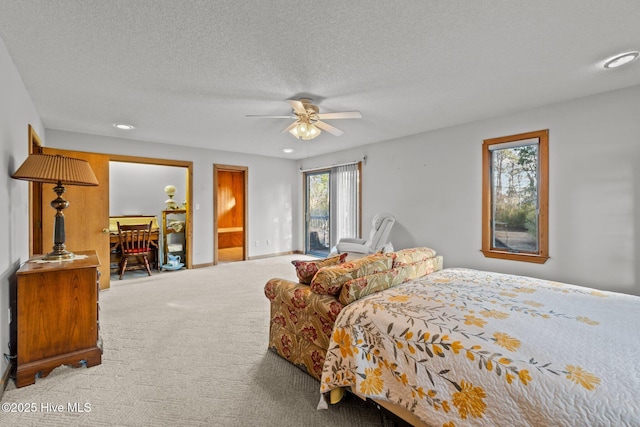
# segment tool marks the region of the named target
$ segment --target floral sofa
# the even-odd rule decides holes
[[[344,263],[346,254],[321,260],[309,261],[293,261],[299,279],[298,283],[284,279],[274,278],[267,282],[264,289],[265,294],[270,301],[270,319],[269,348],[284,358],[316,378],[320,379],[326,354],[335,320],[343,308],[350,303],[366,296],[442,269],[443,258],[430,248],[411,248],[385,254],[378,253]]]

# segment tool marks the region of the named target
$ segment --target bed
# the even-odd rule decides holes
[[[640,419],[640,297],[596,290],[539,279],[466,269],[445,269],[359,300],[345,307],[336,320],[322,372],[321,393],[348,388],[358,395],[408,413],[419,424],[450,427],[464,425],[565,426],[639,426]]]

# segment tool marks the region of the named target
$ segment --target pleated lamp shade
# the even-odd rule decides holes
[[[31,154],[12,176],[12,178],[36,182],[50,183],[67,185],[96,186],[99,184],[95,175],[88,162],[81,159],[71,158],[59,155],[39,154]]]
[[[12,176],[12,178],[35,182],[56,184],[53,190],[58,196],[51,202],[51,206],[57,211],[54,222],[54,242],[53,251],[44,256],[44,260],[53,261],[71,260],[76,256],[65,248],[65,227],[63,210],[70,204],[61,197],[65,190],[64,185],[97,186],[99,183],[91,167],[87,161],[81,159],[71,158],[60,155],[33,154],[28,156],[24,162]]]

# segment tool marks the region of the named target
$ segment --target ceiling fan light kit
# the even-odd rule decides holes
[[[307,140],[311,140],[321,134],[321,130],[316,127],[308,118],[304,117],[298,119],[295,123],[296,125],[291,129],[289,131],[292,135],[298,139]]]
[[[309,140],[316,138],[323,130],[335,136],[343,135],[343,131],[330,125],[321,120],[362,118],[360,111],[342,112],[320,114],[319,109],[316,105],[312,104],[312,100],[308,98],[302,98],[298,100],[288,100],[293,110],[293,116],[271,116],[249,115],[246,117],[277,118],[292,118],[296,120],[285,128],[282,133],[288,132],[298,139]]]

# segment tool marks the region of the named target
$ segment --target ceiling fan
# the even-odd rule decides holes
[[[285,128],[282,133],[289,131],[295,138],[306,140],[310,140],[318,136],[323,130],[333,135],[338,136],[343,135],[343,131],[322,121],[325,120],[362,118],[362,114],[358,111],[326,113],[319,113],[319,108],[313,104],[311,99],[307,98],[301,98],[298,100],[288,100],[293,110],[291,115],[247,115],[247,117],[268,118],[283,118],[294,119],[295,121]]]

